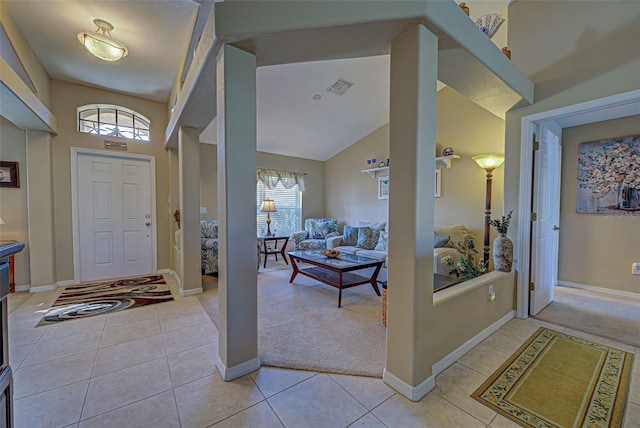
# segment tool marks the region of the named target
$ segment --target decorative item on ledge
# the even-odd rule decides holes
[[[460,156],[452,154],[451,155],[447,155],[440,157],[435,157],[436,163],[441,162],[446,169],[451,168],[452,165],[451,160],[454,159],[458,159],[461,157]]]
[[[505,20],[505,19],[496,13],[482,15],[476,20],[476,24],[480,30],[484,33],[490,38],[492,38]]]
[[[493,245],[493,257],[494,267],[496,271],[505,272],[509,272],[512,270],[513,256],[513,242],[507,237],[508,227],[509,227],[513,211],[512,209],[507,216],[502,216],[502,220],[492,219],[490,221],[490,225],[494,227],[499,233],[499,237],[494,240]]]
[[[450,156],[454,154],[454,149],[450,147],[447,147],[443,149],[442,155],[445,156]]]
[[[511,59],[511,51],[507,48],[509,47],[504,47],[503,46],[502,51],[505,55],[506,57],[507,55],[507,58]]]
[[[469,7],[467,7],[465,2],[463,2],[459,4],[460,8],[465,12],[468,17],[470,12]]]
[[[339,256],[341,254],[340,251],[331,249],[332,250],[328,250],[326,249],[321,251],[322,254],[330,258],[335,258]]]

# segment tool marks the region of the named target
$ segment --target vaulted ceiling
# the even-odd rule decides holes
[[[45,1],[33,0],[3,0],[12,16],[51,78],[76,83],[103,88],[166,103],[176,77],[188,63],[213,3],[209,1],[178,0],[112,1],[78,0]],[[363,58],[276,65],[260,67],[257,73],[258,107],[258,150],[320,160],[327,159],[388,121],[389,63],[388,55]],[[112,36],[125,44],[129,50],[128,56],[119,61],[111,63],[97,59],[87,52],[77,40],[78,31],[95,31],[94,18],[105,19],[115,26]],[[472,0],[468,2],[472,20],[485,13],[502,12],[509,0]],[[339,77],[354,84],[343,96],[326,91]],[[215,126],[211,125],[201,136],[201,142],[215,143]]]

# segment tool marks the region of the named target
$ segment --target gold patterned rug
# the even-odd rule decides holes
[[[482,385],[472,394],[473,398],[508,418],[524,426],[541,427],[615,427],[621,426],[630,380],[633,354],[601,344],[544,328],[540,329],[523,345]]]
[[[47,313],[36,326],[48,325],[69,320],[84,318],[90,316],[111,313],[131,308],[174,300],[162,275],[150,275],[139,277],[76,285],[66,287]]]

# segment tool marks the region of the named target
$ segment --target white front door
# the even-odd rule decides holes
[[[534,284],[534,290],[530,294],[530,315],[534,316],[553,301],[553,289],[557,282],[558,268],[560,197],[561,155],[561,129],[552,123],[538,125],[536,133],[539,147],[535,154],[533,211],[537,214],[537,220],[532,223],[532,243],[531,280]]]
[[[79,153],[77,157],[77,185],[80,282],[127,277],[153,273],[153,236],[154,232],[151,201],[151,176],[150,161],[116,156]]]

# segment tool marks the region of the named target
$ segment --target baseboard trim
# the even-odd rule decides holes
[[[178,275],[174,270],[170,270],[169,274],[170,273],[173,276],[177,283],[180,289],[182,286],[182,284],[180,279]]]
[[[162,275],[166,274],[170,274],[172,271],[171,269],[158,269],[157,272],[157,274]]]
[[[181,287],[180,286],[179,291],[179,292],[182,297],[186,297],[195,295],[200,294],[204,291],[202,287],[193,289],[185,290]]]
[[[76,284],[75,280],[63,280],[65,281],[60,281],[56,282],[56,286],[58,287],[62,287],[72,285],[76,285]]]
[[[584,289],[590,291],[598,292],[608,294],[625,297],[640,298],[640,293],[636,293],[616,290],[600,287],[570,282],[564,281],[558,281],[557,286],[563,286],[573,288]]]
[[[16,292],[29,291],[30,289],[30,285],[28,284],[26,285],[17,285],[15,286],[15,290]]]
[[[412,386],[390,373],[384,368],[383,375],[383,381],[404,396],[412,401],[417,402],[431,391],[435,386],[435,375],[431,375],[417,386]]]
[[[432,367],[433,376],[437,376],[453,364],[465,354],[472,349],[515,317],[515,310],[512,310],[486,328],[439,361],[435,363]]]
[[[217,354],[216,356],[216,366],[220,372],[221,376],[224,381],[230,381],[236,379],[259,369],[261,365],[260,358],[258,357],[232,367],[226,367]]]
[[[29,288],[29,292],[32,293],[37,293],[41,292],[52,291],[56,289],[58,287],[54,284],[50,285],[36,286],[30,286]]]

